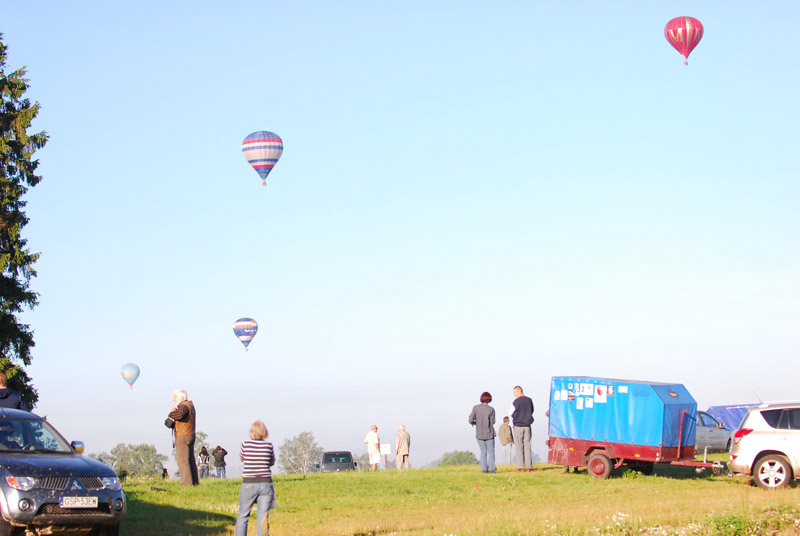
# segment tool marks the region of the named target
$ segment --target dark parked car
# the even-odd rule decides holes
[[[347,451],[332,451],[324,453],[321,462],[318,466],[320,472],[328,472],[349,471],[356,470],[357,464],[353,459],[351,452]]]
[[[28,530],[34,534],[90,534],[94,536],[118,536],[119,525],[126,513],[126,501],[119,479],[112,469],[97,460],[82,456],[84,445],[77,441],[69,443],[44,419],[32,413],[0,407],[0,532],[0,536],[22,536]]]

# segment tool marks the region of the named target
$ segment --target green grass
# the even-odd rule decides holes
[[[496,475],[481,474],[477,466],[395,471],[279,476],[274,479],[279,509],[270,515],[271,535],[338,535],[347,536],[410,535],[462,536],[575,535],[691,535],[800,534],[800,486],[769,493],[750,485],[747,479],[708,474],[697,475],[692,468],[658,466],[653,477],[627,472],[602,481],[585,474],[561,474],[562,468],[538,464],[533,472],[520,473],[512,466],[502,466]],[[122,526],[122,535],[178,535],[211,536],[232,535],[238,504],[239,479],[222,481],[205,480],[196,488],[182,488],[176,481],[132,480],[124,482],[128,500],[128,514]],[[248,534],[256,535],[254,516]]]

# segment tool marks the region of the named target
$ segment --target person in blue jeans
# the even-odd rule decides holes
[[[225,449],[218,445],[212,452],[211,454],[214,459],[214,466],[216,470],[216,477],[222,479],[226,478],[226,466],[225,457],[228,453]]]
[[[495,442],[494,444],[495,432],[494,428],[495,420],[495,409],[488,405],[492,400],[491,393],[485,392],[480,395],[480,404],[474,406],[467,421],[476,428],[476,437],[480,451],[480,465],[482,473],[497,473],[495,462]]]
[[[246,536],[251,512],[253,504],[257,504],[257,535],[269,535],[269,523],[268,519],[269,511],[275,508],[275,494],[271,474],[271,467],[275,462],[274,452],[272,444],[266,441],[268,434],[266,427],[262,421],[256,421],[252,424],[249,435],[251,439],[243,442],[240,451],[240,458],[243,463],[243,479],[240,491],[239,510],[236,522],[235,536]]]

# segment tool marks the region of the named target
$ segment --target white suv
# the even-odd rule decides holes
[[[765,489],[778,489],[787,485],[794,479],[800,479],[800,401],[791,403],[768,403],[750,409],[739,428],[735,433],[731,450],[731,460],[727,465],[732,473],[752,476],[758,486]]]

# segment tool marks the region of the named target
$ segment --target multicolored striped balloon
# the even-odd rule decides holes
[[[120,372],[122,377],[129,385],[131,389],[133,385],[137,380],[140,374],[140,368],[136,364],[132,363],[128,363],[123,365]]]
[[[670,44],[686,58],[685,65],[688,65],[688,56],[700,41],[703,36],[704,30],[703,26],[700,21],[692,17],[678,17],[669,21],[665,27],[664,32],[666,38]]]
[[[283,143],[281,138],[277,134],[267,131],[259,131],[252,133],[245,138],[242,144],[242,151],[246,159],[262,179],[262,185],[266,187],[266,179],[270,172],[278,161],[281,156],[283,149]]]
[[[253,318],[240,318],[234,322],[233,329],[235,335],[244,346],[247,352],[248,346],[257,333],[258,329],[258,324]]]

